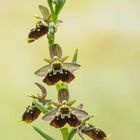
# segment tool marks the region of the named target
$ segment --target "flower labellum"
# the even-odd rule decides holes
[[[105,140],[107,136],[105,133],[104,131],[103,133],[103,131],[99,129],[94,127],[95,126],[89,125],[89,127],[86,127],[82,129],[82,133],[86,134],[87,135],[94,140]]]
[[[72,127],[78,127],[81,123],[81,122],[74,113],[71,112],[69,106],[65,105],[62,105],[60,108],[58,113],[55,117],[51,122],[50,125],[54,126],[55,128],[59,128],[63,127],[67,124],[68,124]]]
[[[41,112],[37,107],[36,108],[34,104],[30,105],[32,106],[28,106],[22,117],[22,121],[23,121],[27,123],[31,123],[32,122],[38,118]]]
[[[70,116],[67,116],[67,114],[64,118],[62,117],[60,116],[62,115],[55,116],[55,118],[51,121],[50,125],[54,126],[56,128],[61,128],[65,126],[67,124],[68,124],[72,127],[78,127],[81,123],[81,122],[74,114],[70,113]]]
[[[29,32],[27,42],[30,43],[31,43],[38,39],[46,34],[47,34],[48,30],[48,25],[46,24],[47,25],[43,24],[41,21],[37,23],[35,28],[31,29],[30,34]]]

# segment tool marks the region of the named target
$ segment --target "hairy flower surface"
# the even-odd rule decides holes
[[[50,121],[51,121],[50,124],[51,125],[55,127],[55,128],[59,128],[63,127],[67,124],[68,124],[72,127],[77,127],[82,124],[80,123],[82,122],[81,119],[86,117],[89,114],[86,111],[76,108],[70,106],[74,103],[72,102],[63,101],[63,103],[61,104],[54,104],[58,107],[54,109],[47,113],[43,118],[43,120]]]
[[[38,39],[46,34],[47,34],[49,28],[47,24],[43,24],[43,22],[39,21],[36,25],[36,27],[32,29],[31,30],[28,35],[28,37],[27,42],[30,43],[31,43]]]
[[[104,133],[106,132],[104,132],[100,129],[96,128],[92,125],[89,125],[87,128],[86,126],[82,128],[82,133],[86,134],[87,135],[94,140],[105,140],[107,137],[108,136]]]

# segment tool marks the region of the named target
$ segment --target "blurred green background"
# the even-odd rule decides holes
[[[140,65],[140,1],[136,0],[67,0],[66,4],[59,17],[64,21],[59,27],[56,37],[56,41],[63,47],[63,53],[70,56],[69,61],[71,61],[71,58],[76,48],[79,48],[79,54],[78,61],[82,66],[79,70],[75,72],[76,78],[69,86],[71,95],[71,99],[77,99],[77,103],[83,103],[86,110],[95,115],[94,119],[91,121],[98,127],[104,130],[107,134],[111,134],[110,140],[136,140],[140,139]],[[31,103],[31,99],[25,96],[40,93],[39,89],[34,84],[34,82],[40,82],[41,78],[37,77],[32,73],[45,64],[44,58],[49,56],[47,46],[48,48],[46,36],[31,44],[27,44],[24,40],[31,28],[35,26],[36,20],[32,17],[36,14],[41,15],[37,7],[40,4],[47,4],[46,0],[7,0],[9,1],[0,0],[0,37],[1,41],[0,62],[0,70],[1,74],[0,81],[0,111],[0,137],[4,140],[39,140],[43,139],[33,130],[31,125],[27,125],[21,122],[20,121],[26,106]],[[49,127],[48,123],[38,119],[33,125],[37,126],[53,136],[61,140],[60,131]],[[47,87],[48,93],[48,98],[52,98],[56,100],[57,95],[55,87]],[[81,140],[77,135],[73,140]]]

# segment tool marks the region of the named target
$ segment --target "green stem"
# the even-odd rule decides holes
[[[58,16],[59,15],[54,15],[53,20],[54,23],[56,24]]]
[[[60,129],[63,139],[64,140],[66,140],[66,138],[68,135],[68,129],[67,128],[63,128],[61,129]]]
[[[48,39],[48,42],[50,48],[52,44],[54,44],[55,39],[55,35],[53,34],[52,34],[50,35],[50,39]]]
[[[52,1],[53,0],[48,0],[48,4],[50,9],[52,18],[52,24],[53,22],[55,28],[57,20],[58,15],[57,17],[56,15],[53,8]],[[49,33],[51,34],[48,34],[48,42],[50,48],[53,43],[54,45],[55,40],[55,31],[56,33],[55,29],[50,29],[54,31]]]
[[[56,21],[55,14],[53,7],[52,0],[47,0],[51,13],[52,21],[55,25],[55,21],[54,23],[55,19]],[[54,32],[50,32],[47,37],[48,37],[48,41],[49,47],[53,44],[54,44],[55,38],[55,30]]]
[[[65,140],[72,140],[73,136],[77,133],[77,129],[72,129],[67,136]]]
[[[51,12],[52,19],[52,23],[53,23],[55,27],[56,25],[56,21],[57,23],[58,16],[60,12],[60,9],[57,13],[57,11],[54,12],[53,3],[52,5],[52,0],[47,0],[48,2],[49,7]],[[50,46],[51,48],[52,44],[54,44],[55,40],[55,31],[52,32],[51,30],[54,30],[50,27],[51,28],[49,33],[48,34],[47,38],[48,37],[49,50],[50,52]],[[63,137],[63,140],[65,140],[67,138],[68,134],[68,128],[64,128],[60,129],[60,130]],[[65,83],[61,84],[64,85],[59,87],[59,89],[57,84],[56,87],[58,90],[59,92],[59,90],[64,88],[64,87],[68,89],[68,85]],[[63,5],[61,8],[62,10]]]

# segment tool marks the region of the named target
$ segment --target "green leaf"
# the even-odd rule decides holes
[[[52,19],[54,19],[54,11],[52,3],[52,0],[47,0],[51,13]]]
[[[75,63],[77,62],[78,53],[78,49],[77,48],[73,56],[72,62]]]
[[[33,126],[34,130],[36,130],[41,136],[47,140],[56,140],[50,136],[49,135],[45,133],[37,127],[35,126]]]
[[[64,128],[60,129],[60,130],[63,137],[63,140],[65,140],[68,135],[68,128]]]
[[[51,15],[47,7],[43,6],[44,5],[40,5],[38,6],[42,14],[45,21],[48,22],[49,18],[50,20]]]
[[[47,113],[48,111],[48,109],[40,102],[36,100],[33,100],[33,102],[38,109],[43,113]]]
[[[77,133],[77,129],[72,129],[69,133],[65,140],[72,140],[73,136]]]
[[[66,1],[67,0],[55,0],[55,6],[56,4],[55,9],[55,14],[57,17],[63,7]]]

